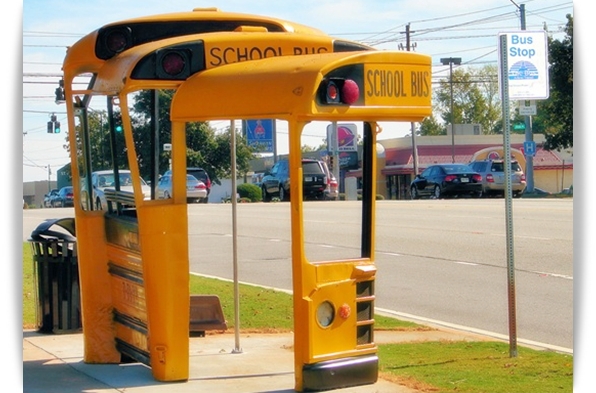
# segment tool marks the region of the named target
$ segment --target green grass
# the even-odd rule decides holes
[[[23,245],[23,258],[22,271],[23,283],[22,290],[23,294],[22,313],[22,321],[24,329],[31,329],[35,328],[35,287],[33,275],[33,263],[30,243],[26,242]]]
[[[281,292],[259,287],[239,284],[239,299],[240,307],[239,318],[241,330],[256,330],[272,332],[277,331],[290,331],[293,327],[293,308],[291,296]],[[213,294],[219,296],[222,307],[229,329],[234,328],[234,287],[232,282],[192,275],[190,281],[190,294]]]
[[[379,345],[378,350],[381,376],[423,392],[442,393],[450,392],[465,393],[516,393],[520,392],[561,393],[571,393],[573,386],[573,356],[547,351],[540,351],[518,346],[518,356],[514,358],[509,357],[509,345],[501,342],[435,341]],[[289,294],[255,286],[240,284],[240,331],[278,332],[291,331],[293,327],[293,313],[292,298]],[[234,285],[228,281],[190,275],[190,293],[195,294],[215,294],[219,296],[229,329],[234,327]],[[35,328],[35,305],[32,255],[29,243],[23,243],[23,329]],[[432,330],[425,326],[375,314],[375,330]]]
[[[450,392],[467,393],[511,393],[516,392],[571,393],[573,389],[573,356],[547,351],[540,351],[518,346],[518,357],[511,358],[509,352],[509,344],[494,341],[478,342],[466,342],[462,341],[446,342],[433,342],[379,345],[380,371],[388,378],[420,390],[436,393]]]
[[[283,292],[251,285],[239,284],[240,322],[240,329],[266,331],[291,331],[293,327],[293,307],[291,295]],[[190,294],[215,294],[219,296],[223,311],[229,328],[234,328],[234,291],[233,282],[191,275],[190,282]],[[375,328],[386,330],[429,330],[429,328],[410,322],[382,316],[375,315]]]

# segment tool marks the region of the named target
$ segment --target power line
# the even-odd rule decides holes
[[[494,26],[478,28],[472,30],[494,30],[495,34],[491,35],[474,35],[460,36],[444,35],[432,38],[422,37],[420,36],[436,33],[447,33],[462,30],[463,27],[470,26],[486,25],[492,23],[502,21],[518,21],[517,8],[512,11],[495,15],[491,15],[486,17],[449,25],[438,26],[434,26],[430,28],[421,28],[417,27],[416,33],[411,36],[418,41],[427,40],[438,40],[469,39],[494,37],[496,33],[505,29],[511,29],[511,26]],[[377,33],[365,39],[364,42],[372,46],[379,45],[391,42],[403,42],[404,36],[395,30],[404,26],[404,24],[397,27],[389,29],[382,33]],[[423,24],[425,23],[457,18],[489,12],[505,8],[512,8],[508,5],[485,10],[477,11],[467,13],[429,19],[419,20],[411,23]],[[560,5],[546,7],[530,13],[535,16],[542,15],[542,13],[559,11],[567,8],[574,3],[567,2]],[[566,25],[566,20],[557,22],[562,26]],[[375,37],[379,37],[375,40],[371,40]],[[537,27],[542,28],[542,26],[534,25]]]

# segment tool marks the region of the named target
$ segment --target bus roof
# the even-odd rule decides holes
[[[85,36],[68,49],[64,62],[65,67],[76,75],[87,72],[95,72],[103,62],[132,47],[146,43],[176,36],[225,31],[233,31],[243,26],[264,27],[270,32],[287,32],[323,36],[327,36],[321,30],[285,20],[263,16],[229,12],[223,12],[216,8],[197,8],[192,11],[152,15],[124,20],[107,24]],[[110,48],[111,42],[123,44],[117,51]]]
[[[151,88],[173,88],[181,84],[186,76],[175,79],[162,79],[157,75],[158,57],[168,50],[178,51],[189,56],[187,60],[191,68],[188,75],[208,69],[227,65],[232,63],[250,61],[279,56],[298,56],[310,53],[325,53],[337,51],[375,50],[355,42],[342,40],[329,36],[307,35],[296,33],[271,33],[259,31],[235,31],[198,34],[164,39],[133,47],[113,58],[99,64],[95,72],[97,76],[91,90],[99,94],[115,94],[125,89],[129,91]]]
[[[259,26],[263,25],[272,27],[277,26],[270,31],[280,31],[306,34],[327,35],[322,30],[282,19],[266,16],[241,13],[221,11],[219,8],[211,7],[207,8],[196,8],[191,11],[159,14],[140,17],[107,24],[104,27],[126,24],[145,23],[149,23],[158,21],[165,22],[207,21],[226,22],[230,22],[230,28],[225,30],[234,30],[238,24],[231,24],[240,21],[250,24],[255,23]],[[224,31],[222,29],[212,31]]]
[[[392,51],[362,51],[349,53],[334,53],[289,57],[279,57],[249,62],[232,64],[195,74],[179,87],[173,98],[171,113],[171,121],[198,121],[232,119],[271,118],[284,119],[295,118],[306,121],[317,120],[343,120],[407,121],[418,122],[431,114],[431,57],[417,53]],[[351,105],[329,104],[319,101],[320,84],[325,80],[334,77],[355,79],[359,89],[359,100]]]

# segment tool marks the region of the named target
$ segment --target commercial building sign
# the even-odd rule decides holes
[[[246,135],[248,145],[257,149],[257,152],[261,152],[270,153],[274,151],[273,145],[274,141],[274,119],[258,119],[256,120],[247,120],[243,121],[243,130],[245,137]]]
[[[358,133],[356,124],[350,123],[336,125],[331,124],[327,126],[327,134],[328,150],[333,153],[338,152],[353,152],[357,151]]]

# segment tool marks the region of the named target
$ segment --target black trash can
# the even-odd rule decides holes
[[[33,257],[33,270],[35,286],[36,318],[38,331],[45,333],[67,333],[82,329],[80,291],[74,218],[63,218],[61,219],[50,219],[43,222],[32,232],[30,241]],[[58,228],[52,229],[55,224]]]

